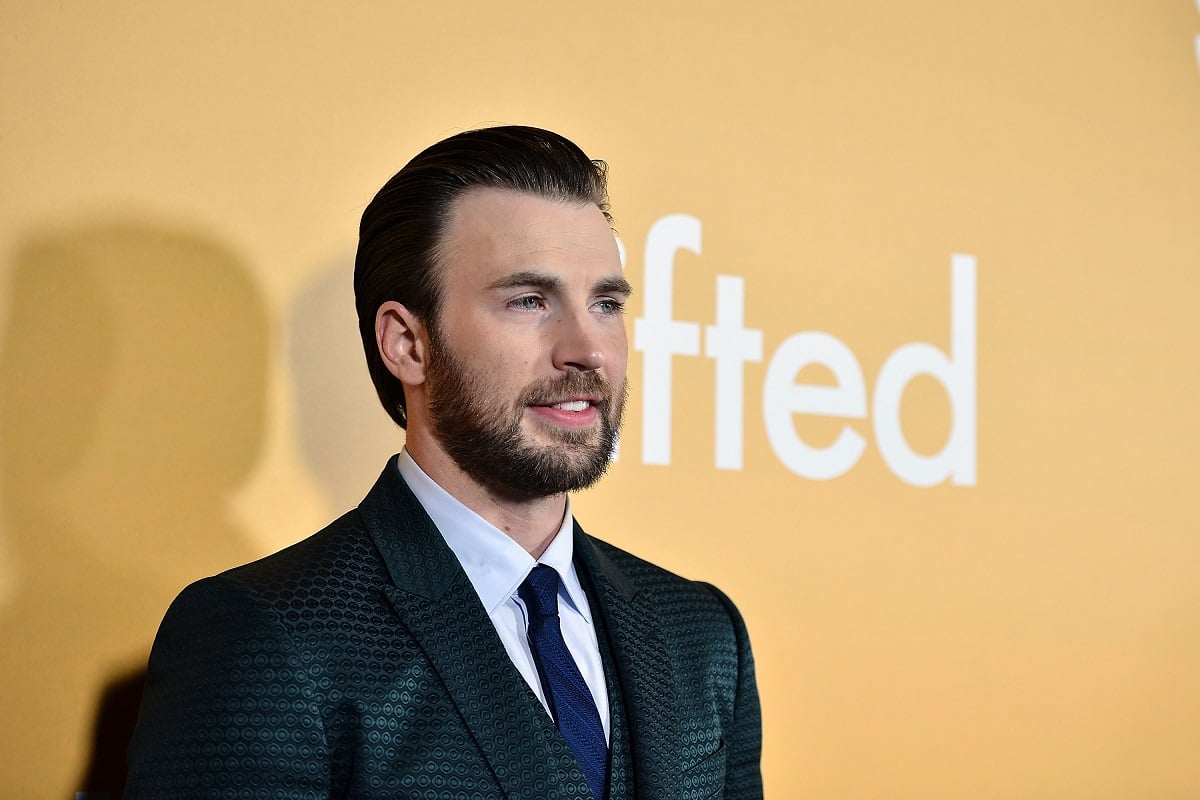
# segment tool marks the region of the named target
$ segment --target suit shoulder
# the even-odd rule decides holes
[[[355,509],[348,512],[321,530],[290,546],[257,560],[227,570],[216,577],[226,582],[238,583],[258,593],[271,595],[292,594],[321,584],[332,579],[342,582],[364,578],[371,572],[365,567],[380,560],[373,541],[359,512]]]
[[[336,627],[334,619],[352,611],[375,608],[380,587],[385,581],[385,569],[373,541],[357,511],[351,511],[318,532],[278,552],[194,583],[185,588],[172,604],[160,632],[171,629],[178,620],[208,617],[214,625],[220,619],[234,631],[247,619],[252,618],[295,634],[304,629]]]
[[[732,601],[717,587],[707,582],[689,579],[604,541],[589,536],[599,560],[608,562],[639,593],[647,593],[656,605],[666,609],[670,608],[686,614],[697,614],[710,617],[714,614],[729,618],[736,628],[743,627],[742,619]]]
[[[588,539],[602,560],[606,560],[616,567],[626,576],[637,583],[641,589],[660,584],[682,590],[701,590],[709,584],[687,578],[605,541],[588,535]]]

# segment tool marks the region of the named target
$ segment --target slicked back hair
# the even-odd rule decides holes
[[[442,298],[442,285],[439,273],[440,247],[457,197],[472,189],[495,188],[524,192],[554,200],[596,204],[611,224],[607,192],[607,165],[603,161],[589,159],[578,146],[558,134],[533,127],[501,126],[464,132],[438,142],[417,155],[381,188],[362,215],[354,278],[355,301],[362,341],[372,381],[385,410],[402,429],[408,426],[403,384],[386,369],[375,340],[375,318],[380,305],[391,300],[402,304],[435,332]]]

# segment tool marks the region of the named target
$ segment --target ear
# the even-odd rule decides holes
[[[428,341],[425,328],[420,319],[403,305],[394,301],[388,301],[378,308],[375,323],[375,331],[377,348],[387,369],[405,385],[418,385],[425,381],[428,355]]]

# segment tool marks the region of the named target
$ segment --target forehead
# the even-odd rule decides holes
[[[441,263],[448,283],[475,277],[494,277],[497,273],[535,268],[577,273],[584,278],[621,270],[615,238],[606,218],[595,204],[564,201],[512,190],[482,188],[467,191],[455,200],[441,242]]]

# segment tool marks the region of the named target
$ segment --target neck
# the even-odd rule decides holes
[[[566,494],[559,494],[542,497],[516,499],[502,494],[479,482],[466,473],[435,442],[410,430],[406,443],[409,454],[421,469],[443,489],[482,518],[514,540],[535,559],[541,556],[561,527],[566,507]]]

